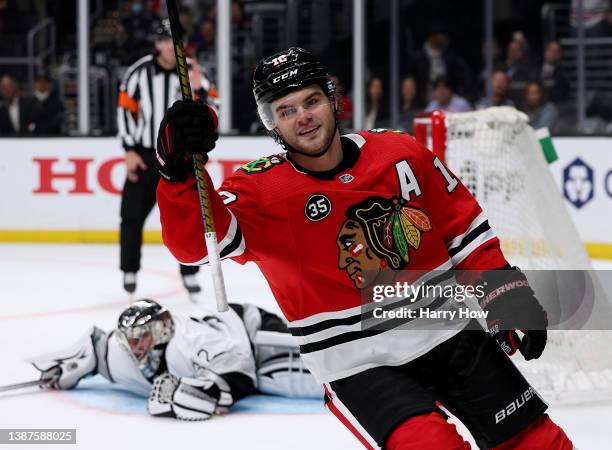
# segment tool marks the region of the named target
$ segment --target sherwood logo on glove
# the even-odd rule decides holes
[[[511,291],[515,289],[524,288],[530,288],[529,282],[525,279],[526,280],[514,280],[510,282],[506,283],[492,291],[480,302],[480,306],[483,308],[487,306],[492,300],[499,296],[503,294]]]
[[[528,389],[504,408],[496,413],[495,414],[495,423],[497,424],[504,420],[509,416],[525,405],[528,401],[532,399],[536,394],[532,387],[529,387]]]

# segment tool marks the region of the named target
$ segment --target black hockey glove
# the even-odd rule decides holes
[[[211,107],[200,101],[176,101],[165,115],[159,127],[156,150],[156,165],[160,175],[169,181],[184,181],[192,171],[191,155],[199,153],[204,155],[204,162],[208,161],[207,153],[214,149],[215,142],[218,138],[217,127],[217,117],[215,112]]]
[[[508,355],[512,355],[518,349],[526,361],[540,357],[545,347],[547,339],[547,333],[546,328],[548,324],[546,312],[535,297],[526,277],[519,269],[508,266],[501,270],[488,271],[483,275],[484,289],[485,294],[480,301],[480,306],[488,312],[487,321],[490,335],[495,338],[501,347]],[[524,335],[521,339],[515,330],[520,330]]]

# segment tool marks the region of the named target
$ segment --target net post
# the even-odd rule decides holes
[[[418,142],[424,146],[427,146],[427,128],[429,120],[428,115],[424,116],[422,114],[418,114],[414,119],[413,128],[414,136],[417,142]]]
[[[440,110],[436,110],[431,113],[431,123],[432,145],[432,151],[444,164],[445,162],[446,136],[446,131],[445,116],[444,112]]]

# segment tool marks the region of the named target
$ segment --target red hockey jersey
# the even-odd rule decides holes
[[[245,165],[224,181],[218,192],[213,192],[211,201],[222,255],[242,263],[254,261],[263,273],[299,344],[304,362],[320,382],[329,382],[375,366],[403,364],[423,354],[460,331],[460,327],[412,332],[393,330],[362,334],[359,321],[363,289],[371,285],[377,272],[388,268],[428,270],[500,268],[506,264],[497,240],[476,200],[454,175],[433,154],[406,134],[383,129],[343,136],[344,161],[340,171],[312,174],[296,166],[282,154],[262,158]],[[191,179],[182,183],[170,183],[162,179],[157,190],[164,242],[177,259],[183,264],[202,264],[207,262],[203,228],[195,181]]]

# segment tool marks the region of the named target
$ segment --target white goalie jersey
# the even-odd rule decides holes
[[[304,367],[296,345],[281,319],[250,304],[232,304],[228,312],[220,313],[211,309],[202,308],[186,314],[172,313],[175,330],[165,349],[158,375],[167,372],[177,378],[206,378],[206,374],[211,372],[220,377],[230,374],[251,380],[252,386],[243,394],[247,394],[256,389],[265,394],[307,398],[322,398],[322,388]],[[154,381],[144,376],[135,357],[115,330],[107,333],[93,325],[79,341],[69,348],[51,355],[46,355],[28,360],[44,375],[53,369],[60,369],[58,380],[51,386],[61,389],[74,389],[80,380],[96,373],[134,393],[146,397],[151,393]]]
[[[173,337],[168,344],[164,356],[167,369],[171,374],[179,378],[183,377],[198,378],[208,369],[219,375],[235,372],[244,374],[256,382],[256,370],[252,348],[243,322],[233,310],[221,314],[211,310],[202,309],[188,315],[172,314],[176,329]],[[111,381],[119,384],[134,392],[145,396],[149,394],[152,384],[140,371],[137,363],[131,354],[113,331],[108,338],[106,359],[107,371],[98,369],[101,374]]]

